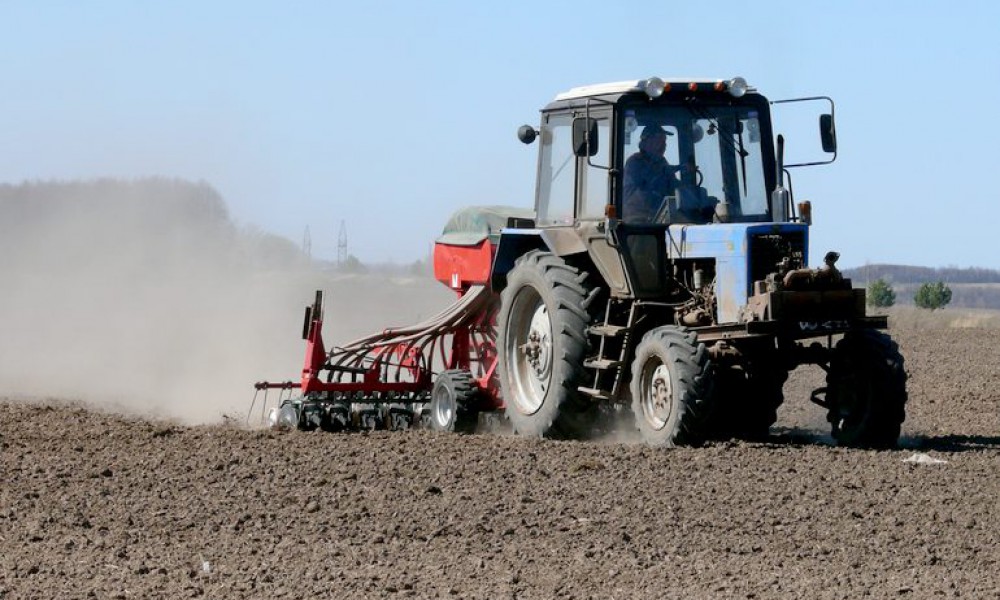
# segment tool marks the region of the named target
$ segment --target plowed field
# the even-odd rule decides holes
[[[906,356],[910,398],[901,449],[881,452],[831,448],[822,410],[806,402],[807,393],[823,380],[819,370],[796,372],[785,387],[787,401],[768,443],[723,442],[700,447],[657,451],[628,441],[551,442],[496,435],[454,436],[426,432],[333,434],[248,430],[237,424],[188,426],[123,416],[56,401],[0,401],[0,598],[774,598],[1000,598],[1000,356],[996,329],[905,329],[893,332]],[[904,460],[921,455],[946,462],[925,465]]]

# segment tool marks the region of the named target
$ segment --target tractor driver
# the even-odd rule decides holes
[[[658,125],[646,125],[640,135],[639,150],[626,160],[624,168],[623,195],[623,217],[628,221],[652,221],[667,195],[675,195],[679,182],[676,175],[678,167],[669,164],[664,156],[666,148],[667,136],[672,134]]]

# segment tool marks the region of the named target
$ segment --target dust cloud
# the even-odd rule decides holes
[[[298,379],[305,343],[300,339],[302,310],[319,288],[327,294],[326,342],[343,342],[389,326],[404,325],[440,311],[452,300],[449,291],[426,275],[403,278],[371,275],[344,275],[313,263],[289,240],[234,225],[220,195],[207,184],[163,179],[0,185],[0,396],[69,399],[112,410],[195,423],[218,421],[224,415],[243,419],[249,407],[255,381]]]

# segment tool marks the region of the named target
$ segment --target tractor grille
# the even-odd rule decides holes
[[[748,242],[748,254],[750,279],[748,283],[765,279],[768,274],[778,271],[778,265],[787,256],[791,261],[791,268],[795,269],[805,267],[805,236],[803,231],[788,231],[781,233],[776,233],[752,235]]]

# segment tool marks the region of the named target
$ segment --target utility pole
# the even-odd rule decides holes
[[[345,223],[342,219],[340,226],[337,248],[337,266],[342,267],[346,261],[348,256],[347,247],[347,233]]]
[[[310,230],[308,225],[306,225],[303,236],[302,246],[302,250],[305,255],[307,259],[311,260],[311,247],[312,249]]]

